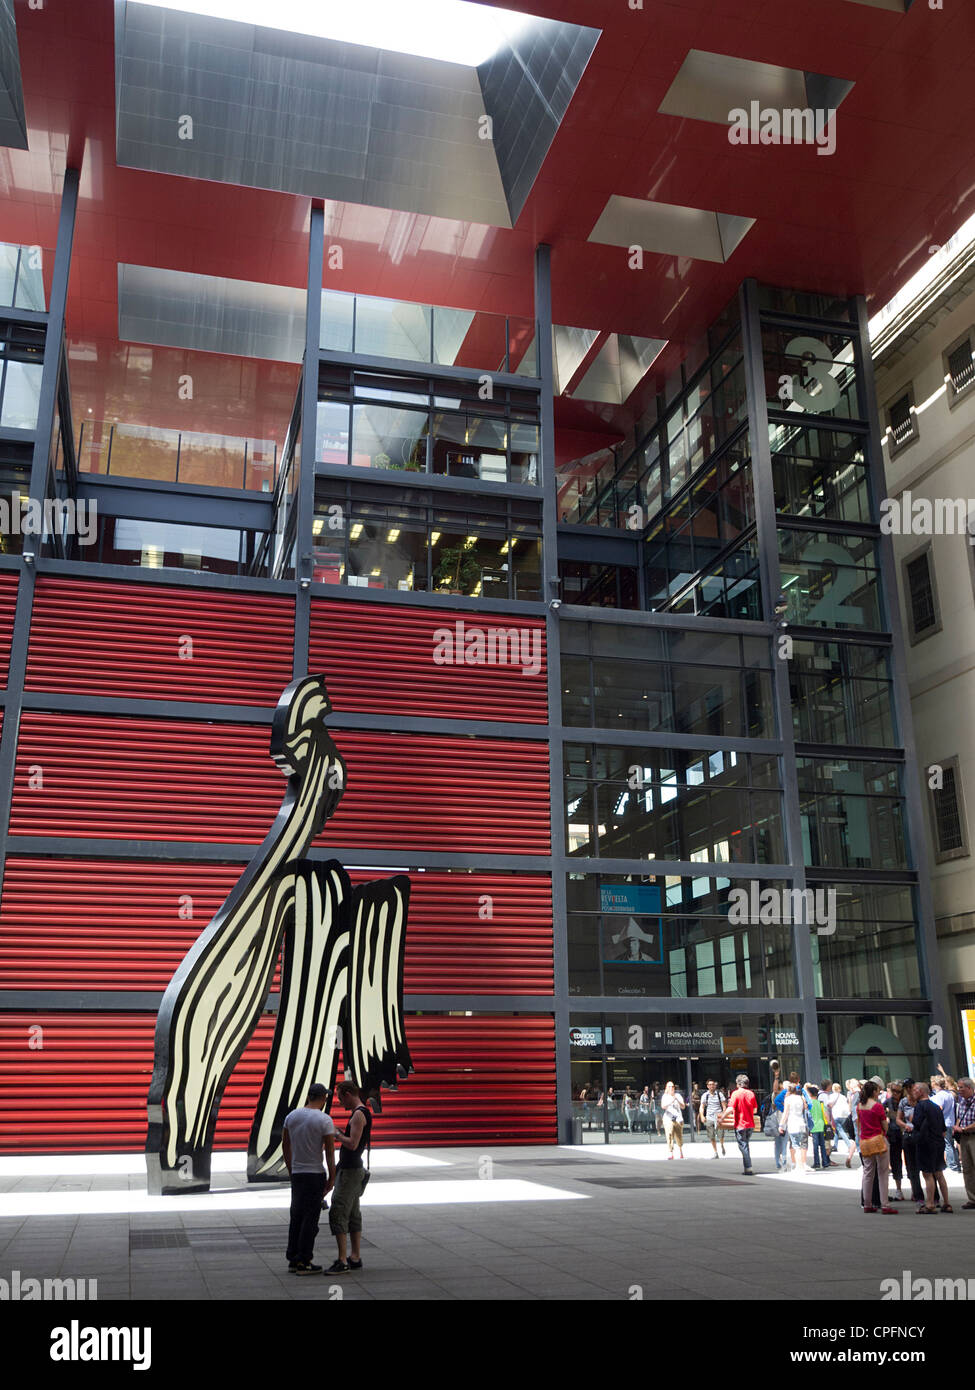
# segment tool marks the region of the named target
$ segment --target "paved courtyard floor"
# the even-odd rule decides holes
[[[841,1167],[802,1177],[775,1173],[770,1143],[753,1143],[755,1178],[744,1178],[736,1151],[715,1162],[706,1144],[687,1145],[685,1160],[668,1160],[663,1145],[397,1150],[377,1150],[365,1201],[362,1272],[327,1278],[298,1278],[288,1273],[284,1256],[289,1195],[286,1185],[248,1187],[242,1154],[216,1154],[211,1194],[148,1198],[143,1161],[135,1155],[0,1159],[0,1278],[96,1280],[98,1301],[129,1300],[618,1300],[879,1300],[884,1278],[967,1279],[975,1275],[975,1211],[964,1212],[961,1178],[948,1173],[955,1214],[919,1219],[909,1199],[894,1217],[861,1213],[858,1172]],[[315,1262],[330,1264],[335,1253],[324,1216]]]

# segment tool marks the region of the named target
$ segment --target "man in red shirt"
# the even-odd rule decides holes
[[[736,1090],[732,1093],[729,1103],[734,1113],[734,1126],[736,1139],[743,1161],[744,1175],[753,1176],[750,1153],[750,1139],[754,1129],[754,1120],[757,1107],[757,1100],[754,1092],[748,1088],[749,1078],[744,1074],[739,1074],[736,1078]]]

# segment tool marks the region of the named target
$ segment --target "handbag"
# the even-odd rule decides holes
[[[887,1146],[887,1141],[883,1135],[878,1135],[861,1141],[860,1146],[860,1150],[861,1156],[874,1156],[884,1152]]]

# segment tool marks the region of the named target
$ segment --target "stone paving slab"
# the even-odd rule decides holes
[[[863,1215],[859,1205],[859,1173],[842,1167],[806,1178],[776,1175],[770,1150],[754,1145],[755,1178],[742,1180],[737,1155],[716,1163],[703,1151],[673,1163],[652,1144],[600,1147],[588,1143],[584,1148],[489,1148],[404,1152],[379,1165],[365,1202],[364,1270],[355,1274],[300,1279],[288,1274],[284,1257],[288,1193],[284,1186],[263,1189],[256,1205],[243,1173],[224,1154],[218,1177],[221,1205],[212,1209],[189,1197],[145,1211],[137,1157],[114,1156],[115,1170],[101,1174],[92,1155],[83,1176],[69,1169],[60,1179],[49,1159],[32,1179],[27,1158],[0,1170],[0,1278],[97,1280],[98,1301],[329,1301],[337,1289],[349,1301],[630,1301],[637,1289],[644,1300],[871,1301],[881,1297],[880,1282],[909,1268],[914,1278],[967,1278],[972,1268],[975,1212],[961,1212],[961,1179],[949,1173],[956,1214],[917,1223],[912,1203],[903,1203],[896,1218]],[[118,1212],[79,1214],[92,1193],[119,1197]],[[326,1266],[335,1256],[324,1212],[315,1259]],[[837,1234],[844,1236],[843,1260],[804,1257],[803,1250],[834,1251]],[[604,1173],[633,1181],[615,1188],[590,1181]],[[686,1180],[710,1172],[735,1182],[718,1185]],[[494,1177],[476,1181],[483,1157],[491,1157]],[[23,1200],[38,1214],[17,1214]],[[44,1195],[57,1213],[43,1214]]]

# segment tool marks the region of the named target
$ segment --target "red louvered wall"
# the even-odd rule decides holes
[[[146,1094],[151,1073],[154,1018],[141,1014],[11,1013],[0,1015],[0,1150],[10,1153],[136,1152],[143,1149],[146,1131]],[[556,1139],[554,1034],[552,1018],[420,1017],[407,1018],[407,1033],[417,1070],[396,1093],[383,1093],[383,1110],[375,1129],[377,1145],[451,1145],[481,1143],[550,1143]],[[216,1149],[244,1148],[270,1047],[273,1021],[263,1019],[227,1087],[216,1130]],[[28,1047],[31,1026],[42,1026],[42,1049]]]
[[[290,680],[295,604],[290,596],[112,581],[77,581],[44,575],[37,580],[25,689],[103,697],[105,713],[22,711],[10,834],[36,837],[36,856],[8,856],[0,905],[0,989],[159,992],[239,876],[242,864],[59,858],[61,836],[111,840],[258,844],[279,810],[285,783],[268,756],[270,724],[240,724],[113,715],[113,699],[134,698],[271,707]],[[548,743],[503,738],[504,722],[547,722],[543,620],[324,599],[313,602],[309,668],[325,675],[337,719],[345,712],[494,720],[498,738],[331,729],[348,767],[347,792],[317,843],[348,861],[356,848],[387,851],[396,866],[426,852],[507,854],[516,870],[519,856],[550,853]],[[138,1151],[145,1141],[145,1090],[151,1070],[153,1013],[0,1013],[0,1152]],[[417,1070],[398,1094],[384,1096],[380,1141],[391,1144],[555,1142],[554,1021],[545,1013],[532,1017],[416,1016],[406,1021]],[[457,1000],[475,994],[550,996],[553,986],[551,877],[542,873],[416,871],[413,881],[406,951],[405,992]],[[438,665],[433,659],[436,631],[461,621],[472,628],[517,628],[539,636],[540,671],[523,676],[521,666]],[[261,1023],[228,1088],[217,1132],[217,1147],[241,1148],[246,1141],[274,1023],[269,1015]],[[0,574],[0,675],[5,678],[16,601],[17,576]],[[45,1027],[43,1050],[26,1047],[32,1022]],[[180,896],[193,898],[193,920],[179,918]],[[384,875],[378,869],[355,871],[353,881]]]
[[[275,705],[292,676],[294,602],[291,597],[131,583],[87,582],[43,576],[38,579],[35,593],[25,688],[31,690],[253,705]]]
[[[414,715],[421,710],[429,716],[546,723],[545,621],[500,615],[406,607],[326,599],[312,602],[309,670],[324,672],[335,711],[358,711]],[[434,661],[438,630],[446,629],[453,634],[460,620],[467,630],[517,629],[526,633],[525,655],[540,652],[541,668],[535,675],[523,674],[521,665],[438,665]]]
[[[255,844],[264,837],[280,804],[284,781],[268,756],[268,727],[25,711],[21,723],[10,831],[11,835],[74,836]],[[544,855],[550,852],[548,754],[546,743],[418,735],[399,735],[343,730],[333,736],[348,765],[348,784],[342,803],[317,843],[334,848],[364,846],[396,850],[462,851]],[[30,767],[43,771],[43,788],[29,788]]]
[[[180,960],[236,882],[242,865],[210,865],[141,861],[59,860],[12,857],[7,859],[0,912],[0,989],[164,991]],[[553,985],[551,882],[547,875],[466,874],[426,871],[412,874],[405,970],[405,991],[414,994],[551,994]],[[351,874],[354,882],[384,875],[378,870]],[[189,895],[192,920],[181,919]]]
[[[10,651],[14,625],[19,578],[18,573],[0,572],[0,687],[6,687],[9,674]]]

